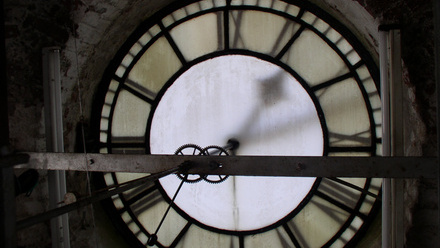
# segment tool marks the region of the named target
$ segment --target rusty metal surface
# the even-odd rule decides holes
[[[66,170],[89,171],[116,172],[156,173],[176,167],[186,162],[190,162],[191,166],[188,173],[193,174],[239,175],[248,176],[288,176],[311,177],[365,177],[388,178],[437,178],[437,158],[425,157],[318,157],[264,156],[194,156],[160,155],[92,154],[60,153],[27,153],[30,157],[28,164],[19,165],[20,168],[31,168],[49,170]]]

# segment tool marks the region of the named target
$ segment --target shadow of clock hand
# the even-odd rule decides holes
[[[287,111],[283,112],[282,116],[271,116],[277,108],[283,108],[283,103],[288,100],[290,96],[286,93],[286,88],[288,84],[293,82],[285,80],[285,72],[281,69],[276,73],[272,74],[272,75],[257,82],[259,84],[258,93],[259,100],[258,102],[249,113],[235,133],[231,137],[239,141],[242,146],[246,147],[246,144],[250,144],[259,140],[268,140],[284,136],[294,128],[300,130],[307,128],[307,124],[312,121],[313,113],[309,113],[295,116]],[[276,122],[276,128],[269,128],[259,125],[262,120],[268,121],[267,120]]]

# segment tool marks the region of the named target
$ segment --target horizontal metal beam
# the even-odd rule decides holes
[[[93,195],[79,200],[76,202],[56,208],[52,209],[48,211],[28,218],[23,220],[18,221],[16,225],[17,230],[23,229],[58,216],[88,205],[102,200],[110,197],[114,195],[122,193],[133,188],[147,183],[148,182],[156,180],[162,177],[175,172],[180,168],[178,167],[172,169],[158,173],[157,173],[118,185],[109,188],[102,189],[99,191],[93,193]]]
[[[240,175],[249,176],[286,176],[309,177],[341,177],[396,178],[436,178],[437,172],[437,158],[425,157],[304,157],[282,156],[201,156],[157,155],[101,154],[59,153],[27,153],[30,157],[28,164],[23,164],[16,167],[50,170],[65,170],[88,171],[115,172],[156,173],[171,169],[188,161],[192,165],[188,172],[194,174]]]

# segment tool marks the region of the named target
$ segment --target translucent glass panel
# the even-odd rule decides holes
[[[192,225],[177,247],[181,248],[185,248],[189,247],[194,248],[207,248],[230,247],[239,247],[239,241],[238,237],[229,235],[221,234],[209,231],[205,229],[199,227],[195,225]]]
[[[101,113],[100,132],[100,142],[107,142],[110,121],[109,119],[111,111],[111,107],[113,103],[115,95],[116,92],[119,86],[118,82],[114,80],[112,80],[109,85],[108,89],[105,96],[105,100],[102,109]]]
[[[355,209],[359,198],[361,195],[360,191],[334,181],[324,178],[321,183],[318,191],[334,199],[336,199],[342,203],[346,206],[351,209]],[[350,178],[346,179],[340,179],[362,189],[365,185],[366,179],[360,178]]]
[[[193,14],[195,14],[198,12],[208,10],[212,8],[225,6],[227,1],[223,0],[205,0],[207,1],[202,1],[194,3],[179,9],[168,15],[162,19],[162,21],[165,27],[167,27],[184,18]]]
[[[329,204],[326,200],[318,197],[314,197],[298,215],[288,222],[288,226],[292,229],[294,233],[300,239],[298,240],[302,247],[322,247],[329,239],[333,237],[342,226],[350,215],[350,214],[334,205]]]
[[[221,25],[223,22],[223,17],[222,13],[211,13],[193,19],[182,24],[171,30],[171,35],[187,61],[190,61],[200,56],[222,49],[224,45]]]
[[[117,181],[120,184],[135,180],[150,175],[146,173],[118,173],[116,174],[115,174]],[[130,198],[142,191],[146,188],[150,187],[153,185],[146,184],[139,187],[128,190],[123,192],[124,197]]]
[[[245,238],[244,243],[245,247],[295,247],[294,244],[286,231],[283,227],[279,227],[279,228],[274,229],[267,232],[256,235],[249,236]]]
[[[380,139],[382,136],[382,122],[381,101],[380,96],[378,92],[373,79],[366,66],[362,66],[356,71],[368,96],[372,110],[372,115],[375,121],[376,126],[375,127],[376,134]],[[378,144],[377,154],[382,155],[382,148],[380,144]]]
[[[160,193],[157,191],[150,195],[146,196],[135,203],[131,205],[131,209],[137,218],[143,225],[147,232],[154,234],[164,214],[168,207],[168,203],[161,198]],[[173,209],[170,209],[167,215],[167,217],[162,224],[161,228],[157,234],[158,238],[163,245],[169,246],[176,237],[188,222]]]
[[[137,84],[141,87],[156,94],[163,86],[167,81],[182,65],[173,49],[165,38],[161,37],[149,48],[139,60],[130,72],[128,78],[133,84]]]
[[[143,137],[145,134],[145,129],[150,109],[150,104],[140,99],[129,92],[124,90],[122,90],[119,94],[114,113],[112,125],[112,135],[119,137]]]
[[[258,6],[264,8],[269,8],[290,14],[292,16],[297,16],[300,10],[300,8],[294,5],[287,4],[287,3],[282,1],[276,0],[232,0],[231,3],[232,6],[241,6],[245,5],[250,6]]]
[[[299,74],[311,86],[313,86],[344,74],[349,71],[343,60],[340,57],[327,43],[310,30],[304,30],[286,54],[280,59],[287,64]]]
[[[311,201],[298,215],[288,222],[288,226],[302,247],[320,247],[327,243],[336,233],[336,231],[341,230],[341,235],[331,244],[331,247],[344,247],[364,222],[363,218],[366,218],[361,214],[367,214],[371,209],[375,200],[378,196],[380,185],[380,179],[374,179],[370,180],[359,178],[339,178],[348,185],[346,185],[324,178],[316,194]],[[362,195],[362,190],[370,192],[377,197],[367,195],[360,208],[358,213],[358,201]],[[341,229],[349,215],[354,215],[354,218],[348,227]],[[367,183],[372,183],[366,188]]]
[[[277,15],[258,11],[231,11],[230,16],[230,29],[229,33],[230,41],[230,46],[233,48],[239,48],[246,49],[267,54],[274,56],[280,52],[280,51],[298,29],[300,25],[285,18]]]
[[[362,94],[357,85],[356,81],[353,79],[348,79],[325,88],[316,92],[324,113],[329,133],[330,145],[333,146],[367,146],[371,145],[371,138],[369,117]],[[350,121],[347,121],[347,116],[350,116]]]

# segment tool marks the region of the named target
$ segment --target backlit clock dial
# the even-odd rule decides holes
[[[178,1],[142,23],[115,56],[104,76],[95,102],[98,118],[94,124],[101,153],[113,153],[174,154],[181,145],[194,144],[202,149],[211,146],[224,146],[232,137],[241,143],[234,155],[315,156],[381,156],[381,119],[380,100],[376,85],[377,70],[369,54],[347,29],[319,8],[304,1],[252,0],[246,1],[210,0],[206,1]],[[381,184],[381,179],[346,178],[240,177],[228,177],[218,183],[210,183],[195,174],[192,183],[184,183],[171,209],[157,234],[156,247],[340,247],[354,246],[373,219]],[[123,193],[107,200],[104,204],[116,226],[126,238],[130,245],[143,247],[154,233],[182,179],[174,174],[155,182]],[[98,176],[96,180],[102,187],[125,182],[146,175],[126,173],[106,173]]]
[[[230,138],[236,138],[241,144],[235,155],[274,155],[323,156],[324,139],[321,124],[314,103],[306,91],[294,77],[278,66],[251,56],[229,55],[210,59],[193,66],[182,75],[167,89],[155,111],[150,131],[150,149],[152,154],[173,154],[173,148],[186,143],[195,143],[203,147],[214,144],[225,145]],[[203,182],[186,185],[181,190],[175,202],[180,209],[199,222],[210,227],[232,231],[247,231],[260,229],[273,224],[287,216],[300,205],[309,193],[315,183],[315,178],[287,178],[247,177],[232,177],[221,184],[215,185]],[[159,181],[171,199],[181,180],[174,176],[169,176]],[[272,211],[273,206],[277,206],[277,211]]]

